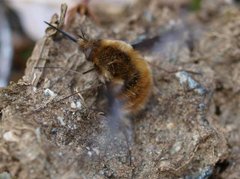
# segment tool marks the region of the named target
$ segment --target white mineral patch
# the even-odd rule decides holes
[[[37,92],[37,88],[35,87],[33,87],[33,92],[36,93]]]
[[[87,152],[88,156],[92,157],[90,156],[92,156],[92,152],[90,151]]]
[[[182,143],[180,142],[176,142],[172,147],[171,152],[170,150],[171,154],[174,154],[180,151],[182,147]]]
[[[168,122],[166,126],[167,128],[168,129],[173,129],[175,127],[174,123],[170,122],[169,123]]]
[[[41,131],[39,127],[35,129],[35,132],[38,142],[41,142]]]
[[[3,139],[6,141],[12,142],[16,142],[20,140],[19,139],[13,131],[7,131],[9,132],[5,132],[3,135]]]
[[[36,73],[33,74],[32,85],[34,83],[37,77]]]
[[[64,122],[64,118],[60,116],[57,117],[57,118],[61,125],[64,126],[67,124]]]
[[[100,152],[98,148],[94,148],[92,149],[98,156],[100,153]]]
[[[76,109],[81,109],[82,105],[80,101],[75,101],[77,102],[72,101],[71,104],[71,108],[75,109],[78,108]]]
[[[51,90],[47,88],[47,89],[44,90],[44,95],[47,96],[54,97],[58,95]]]
[[[192,78],[187,72],[183,71],[179,72],[178,72],[175,74],[177,78],[178,78],[181,85],[187,84],[190,89],[192,89],[196,90],[199,94],[204,94],[206,90],[197,82],[193,79]]]

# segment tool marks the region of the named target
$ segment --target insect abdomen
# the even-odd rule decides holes
[[[137,70],[131,79],[131,76],[130,79],[125,81],[125,83],[121,96],[123,96],[127,97],[128,102],[126,103],[125,108],[132,113],[135,113],[142,109],[146,103],[150,95],[152,87],[152,77],[151,72],[147,63],[147,62],[142,59],[138,59],[138,61],[135,61],[135,65]]]
[[[150,69],[148,63],[141,57],[139,53],[134,50],[131,46],[121,41],[103,40],[101,43],[101,48],[94,52],[93,62],[98,68],[100,73],[107,79],[114,83],[114,82],[118,81],[122,81],[122,87],[117,96],[123,103],[124,109],[131,113],[135,113],[142,109],[147,101],[149,97],[152,86],[152,78]]]

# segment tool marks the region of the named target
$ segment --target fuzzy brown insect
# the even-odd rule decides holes
[[[116,85],[120,86],[120,90],[117,92],[116,96],[123,104],[124,111],[131,113],[136,113],[144,107],[149,98],[151,92],[152,86],[152,77],[150,68],[148,64],[140,54],[130,45],[122,41],[116,40],[109,40],[105,39],[99,40],[89,40],[82,36],[78,39],[76,39],[70,35],[46,22],[50,26],[61,32],[71,40],[77,43],[86,55],[87,59],[93,63],[95,68],[104,80],[111,83],[111,85],[116,86]]]

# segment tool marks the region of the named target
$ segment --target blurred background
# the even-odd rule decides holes
[[[0,2],[0,87],[6,86],[10,81],[16,81],[21,78],[24,72],[25,66],[27,60],[30,55],[36,41],[44,35],[44,28],[43,20],[49,20],[52,14],[58,11],[60,2],[56,0],[49,1],[45,0],[2,0]]]
[[[60,7],[61,3],[67,3],[69,9],[79,3],[86,3],[92,6],[99,6],[99,2],[103,7],[106,3],[109,5],[115,5],[114,11],[117,11],[117,7],[123,7],[120,5],[124,5],[135,2],[132,0],[101,0],[101,4],[99,0],[50,0],[0,0],[0,88],[8,85],[9,81],[17,81],[23,76],[26,62],[32,51],[36,41],[44,36],[44,32],[47,26],[42,21],[49,21],[51,17],[54,13],[60,13]]]

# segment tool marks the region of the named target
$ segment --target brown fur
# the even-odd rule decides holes
[[[128,44],[122,41],[112,40],[101,40],[95,41],[82,42],[80,46],[84,49],[92,48],[91,52],[89,55],[89,60],[93,62],[97,70],[107,81],[118,84],[122,82],[122,87],[120,91],[117,96],[124,104],[124,109],[131,113],[135,113],[142,109],[147,101],[149,97],[152,87],[152,78],[151,71],[147,62],[142,58],[140,54],[136,51]]]

